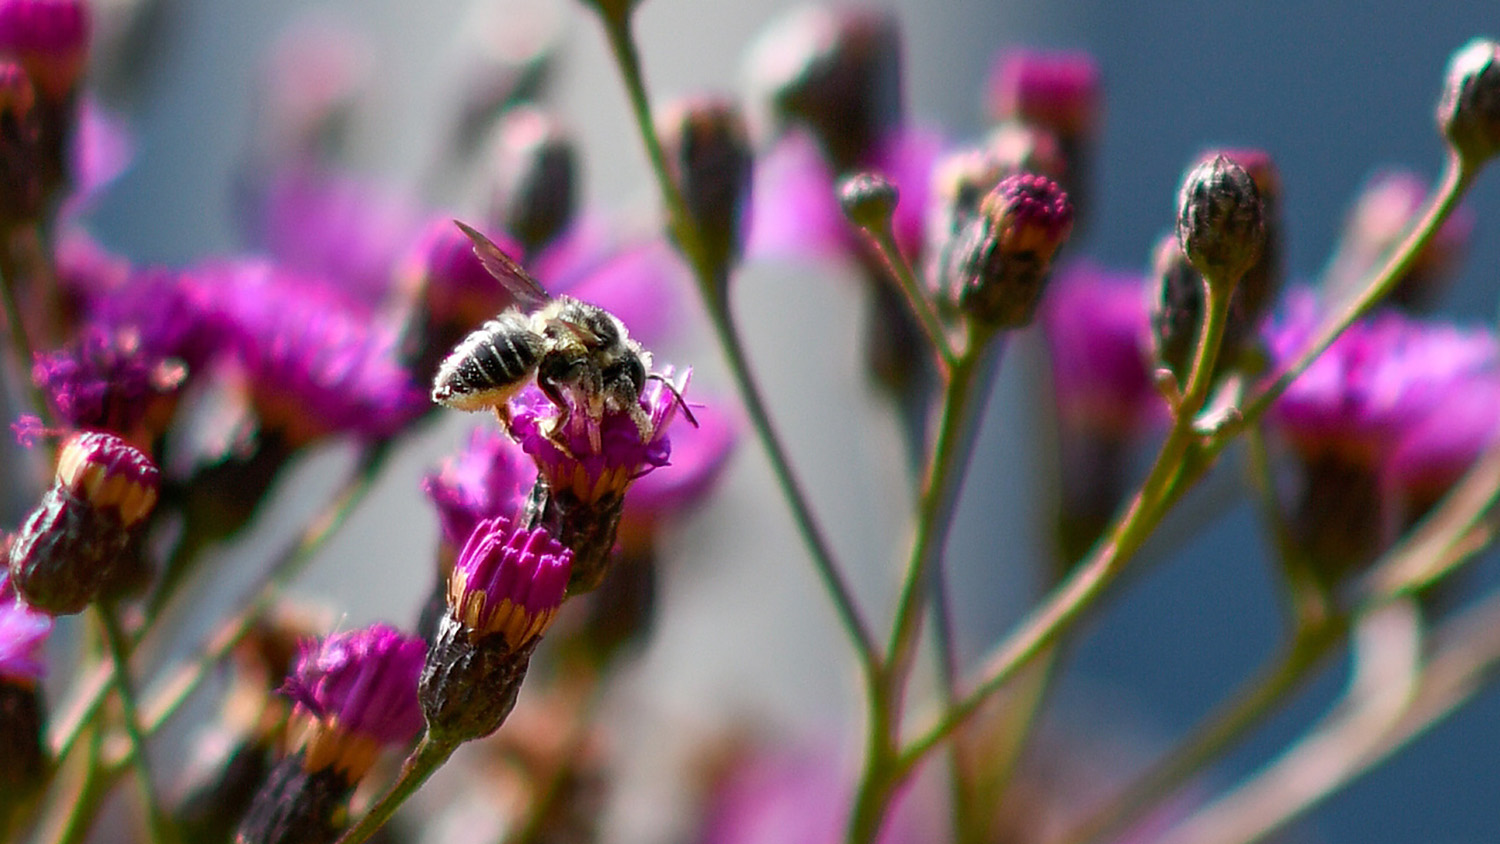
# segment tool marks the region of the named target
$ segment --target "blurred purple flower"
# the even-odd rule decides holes
[[[491,427],[479,427],[472,432],[466,445],[457,456],[446,459],[438,471],[428,474],[422,482],[422,488],[437,509],[443,541],[454,550],[461,548],[480,521],[519,512],[534,481],[536,469],[524,451],[503,432]]]
[[[426,642],[387,625],[377,624],[366,628],[332,635],[303,645],[298,663],[281,690],[295,702],[298,710],[319,722],[320,726],[348,737],[363,737],[384,745],[399,746],[413,741],[424,725],[417,697],[417,682],[426,656]]]
[[[44,677],[46,667],[42,652],[43,645],[52,628],[52,617],[32,609],[22,602],[11,587],[8,572],[0,571],[0,677],[7,681],[32,684]]]
[[[1148,312],[1143,280],[1138,275],[1108,271],[1088,263],[1073,263],[1059,272],[1050,284],[1041,304],[1041,317],[1051,360],[1054,393],[1063,423],[1082,430],[1127,437],[1144,424],[1163,415],[1164,406],[1153,387],[1147,363],[1149,344]]]

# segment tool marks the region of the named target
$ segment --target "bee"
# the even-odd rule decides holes
[[[539,389],[560,409],[548,437],[560,446],[575,403],[583,409],[592,423],[588,428],[592,449],[600,450],[600,421],[609,413],[627,413],[644,443],[653,435],[652,423],[639,401],[647,380],[660,380],[670,389],[691,424],[697,424],[679,392],[664,376],[650,372],[651,354],[629,336],[623,322],[603,308],[563,295],[552,298],[526,270],[484,235],[461,222],[454,221],[474,244],[474,251],[487,271],[509,291],[517,303],[469,334],[443,360],[435,377],[431,399],[440,404],[469,412],[493,408],[503,423],[509,424],[508,400],[534,379]]]

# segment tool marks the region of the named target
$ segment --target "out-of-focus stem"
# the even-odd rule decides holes
[[[458,743],[433,741],[425,734],[422,740],[403,765],[399,778],[359,821],[339,838],[336,844],[359,844],[367,839],[390,819],[403,803],[421,787],[429,777],[441,767],[458,747]]]
[[[120,623],[116,607],[108,603],[98,605],[106,645],[114,671],[114,687],[119,700],[123,725],[132,749],[132,765],[138,782],[152,844],[170,844],[176,840],[166,814],[159,801],[152,781],[146,743],[134,688],[129,673],[129,659],[127,635]]]
[[[685,200],[668,167],[662,143],[656,131],[632,31],[628,8],[613,14],[601,9],[600,19],[627,93],[635,120],[668,214],[669,228],[692,269],[722,351],[779,484],[820,577],[834,603],[841,622],[858,651],[867,680],[878,672],[878,649],[844,575],[811,510],[810,504],[791,468],[787,453],[780,441],[749,366],[729,308],[723,269],[711,266],[703,246],[702,237],[689,212]]]
[[[945,371],[951,370],[956,364],[958,355],[953,346],[947,331],[929,300],[923,292],[909,264],[901,253],[890,224],[887,220],[883,226],[861,229],[882,260],[906,300],[909,309],[918,320],[938,356]]]

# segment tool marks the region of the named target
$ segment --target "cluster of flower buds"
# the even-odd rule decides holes
[[[12,541],[8,560],[12,586],[29,605],[53,615],[78,613],[107,591],[117,568],[125,564],[134,535],[141,529],[156,504],[160,482],[159,470],[148,456],[116,435],[100,432],[79,432],[65,441],[59,451],[55,480]]]
[[[385,749],[410,746],[422,729],[422,714],[417,699],[417,683],[427,645],[384,624],[367,628],[333,635],[305,647],[283,690],[295,703],[289,730],[290,748],[266,778],[239,827],[235,840],[242,844],[328,844],[336,839],[347,817],[348,801],[355,787]]]

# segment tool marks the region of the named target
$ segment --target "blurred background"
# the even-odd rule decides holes
[[[1329,255],[1348,203],[1372,169],[1397,163],[1435,177],[1442,159],[1432,115],[1446,56],[1475,34],[1497,35],[1494,0],[1344,3],[1315,0],[1018,3],[1007,0],[907,0],[892,4],[905,28],[907,100],[914,117],[960,142],[982,132],[981,87],[994,52],[1017,44],[1088,49],[1104,70],[1106,104],[1091,225],[1074,250],[1115,268],[1144,270],[1152,242],[1169,224],[1182,167],[1206,146],[1257,146],[1271,152],[1281,170],[1292,277],[1314,275]],[[562,39],[551,99],[582,141],[586,205],[655,213],[646,161],[598,27],[576,3],[518,0],[443,3],[160,0],[137,75],[124,82],[100,80],[106,101],[125,117],[135,137],[135,163],[93,212],[90,225],[103,244],[139,262],[181,263],[238,249],[234,183],[258,127],[254,93],[266,77],[271,46],[289,25],[314,17],[368,39],[368,89],[351,126],[351,164],[364,174],[461,214],[476,207],[461,187],[431,178],[466,79],[484,53],[526,36],[525,20]],[[648,752],[736,719],[767,723],[855,751],[860,712],[854,666],[755,443],[744,442],[717,497],[671,538],[662,612],[652,644],[618,685],[609,716],[649,771]],[[1278,647],[1278,601],[1263,539],[1226,463],[1208,489],[1192,498],[1143,557],[1144,568],[1083,627],[1057,694],[1063,727],[1128,749],[1102,765],[1134,766],[1202,716]],[[877,619],[888,614],[905,545],[907,504],[897,428],[859,370],[860,295],[851,266],[767,261],[736,277],[734,297],[758,372],[821,516]],[[1048,450],[1037,447],[1038,341],[1026,336],[1013,346],[987,413],[950,546],[963,656],[974,660],[1035,601],[1046,541]],[[1500,694],[1492,690],[1379,770],[1321,806],[1305,824],[1307,840],[1344,844],[1500,841]],[[304,579],[298,591],[337,602],[349,627],[380,618],[409,621],[428,585],[437,521],[418,491],[418,479],[482,420],[454,418],[401,454],[380,490]],[[644,0],[637,28],[649,82],[658,103],[691,93],[740,91],[742,54],[756,31],[791,4]],[[1479,224],[1466,271],[1441,311],[1468,323],[1494,323],[1500,250],[1500,175],[1486,172],[1470,196]],[[263,558],[266,539],[327,491],[345,454],[329,453],[300,467],[254,534],[243,540],[221,588],[227,597]],[[1325,709],[1346,678],[1337,664],[1211,777],[1222,784],[1253,768]],[[694,397],[728,396],[730,388],[692,300],[683,300],[683,340],[657,359],[695,366]],[[619,841],[650,828],[670,803],[640,776],[615,795]]]

